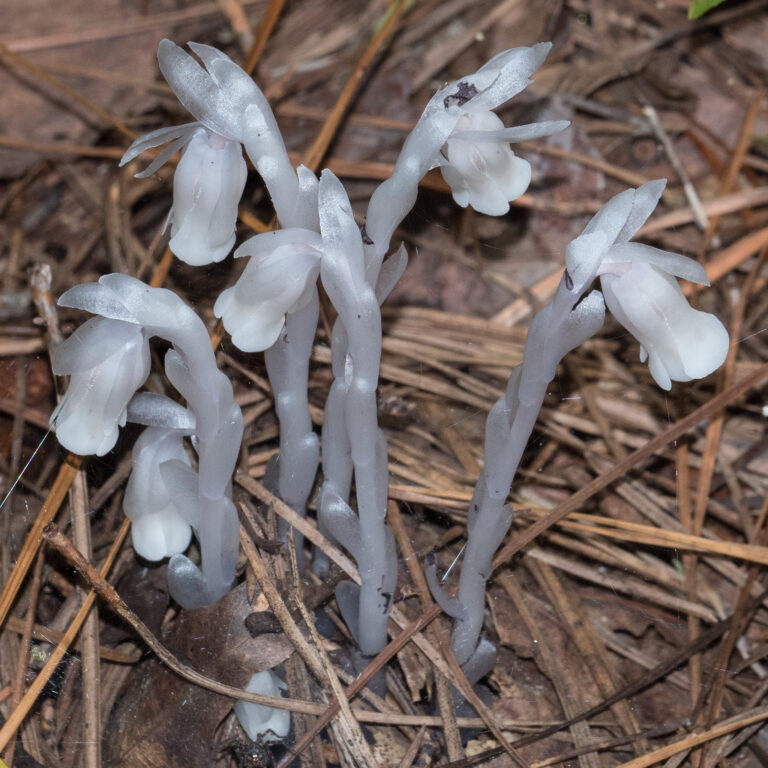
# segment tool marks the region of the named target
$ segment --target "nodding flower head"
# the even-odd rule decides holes
[[[379,254],[386,251],[395,228],[415,202],[419,180],[430,168],[439,167],[457,203],[491,215],[504,214],[509,208],[508,202],[523,194],[530,181],[530,165],[512,153],[508,143],[549,135],[568,126],[568,121],[551,121],[506,128],[493,111],[527,87],[530,77],[543,62],[552,46],[548,42],[529,47],[514,48],[500,53],[476,72],[444,86],[432,97],[414,129],[407,138],[391,178],[381,184],[374,193],[367,212],[366,229]]]
[[[247,172],[240,145],[199,128],[192,136],[183,153],[174,177],[173,206],[170,214],[171,236],[169,247],[175,255],[188,264],[198,266],[221,261],[227,256],[234,245],[238,206],[245,184]]]
[[[662,389],[670,390],[672,381],[683,382],[705,377],[714,371],[724,362],[729,346],[728,332],[715,315],[691,308],[674,276],[640,257],[637,261],[629,253],[627,262],[613,262],[601,273],[601,285],[606,304],[616,318],[641,344],[640,359],[648,362],[651,375]],[[706,276],[696,281],[708,284]]]
[[[192,528],[182,515],[184,504],[176,484],[166,482],[169,477],[168,470],[174,463],[190,471],[191,464],[183,445],[183,431],[152,427],[145,430],[134,445],[132,456],[133,468],[126,488],[123,505],[126,516],[132,520],[132,537],[134,549],[139,555],[150,561],[158,561],[184,551],[191,542]]]
[[[427,110],[438,108],[441,101],[444,109],[460,115],[437,160],[444,178],[451,188],[455,202],[463,207],[469,205],[479,212],[491,215],[501,215],[509,211],[509,202],[521,196],[530,184],[531,170],[529,163],[513,153],[508,143],[546,136],[564,129],[569,125],[569,121],[548,121],[507,128],[493,110],[525,88],[530,82],[529,77],[542,63],[550,48],[551,44],[539,44],[530,48],[516,48],[500,53],[474,74],[444,87],[433,98]]]
[[[126,151],[121,161],[122,166],[149,149],[168,144],[138,177],[150,176],[177,151],[184,150],[174,178],[174,202],[170,220],[172,231],[170,246],[173,253],[185,262],[197,266],[219,261],[226,257],[234,243],[237,206],[245,185],[246,169],[241,147],[246,111],[255,104],[257,110],[266,107],[266,100],[251,78],[226,55],[212,47],[193,43],[189,44],[204,66],[170,40],[162,40],[157,51],[160,69],[182,104],[197,118],[197,122],[156,130],[136,139]]]
[[[52,369],[58,375],[71,374],[70,384],[64,397],[50,418],[59,442],[72,453],[103,455],[112,449],[117,439],[119,427],[125,425],[127,403],[149,375],[151,354],[142,326],[123,321],[96,317],[86,322],[52,352]]]
[[[729,346],[728,332],[718,318],[711,314],[693,309],[688,303],[675,278],[679,277],[699,284],[710,285],[703,266],[689,258],[630,241],[656,207],[666,182],[657,180],[616,195],[594,216],[580,236],[569,245],[566,258],[570,289],[579,292],[598,275],[606,304],[615,317],[641,344],[640,360],[649,362],[650,373],[660,387],[669,391],[672,381],[687,381],[709,375],[724,362]]]
[[[454,201],[462,207],[470,206],[477,211],[489,215],[504,215],[509,209],[509,202],[518,199],[528,188],[531,178],[531,165],[525,160],[515,155],[510,146],[510,141],[522,141],[551,134],[564,129],[569,125],[568,121],[548,121],[522,126],[507,128],[496,114],[490,111],[465,112],[459,119],[454,129],[442,149],[440,163],[441,174],[451,188]]]
[[[189,54],[169,40],[163,39],[158,48],[158,60],[161,71],[183,106],[196,118],[196,122],[156,130],[136,139],[126,151],[121,161],[124,165],[148,149],[169,144],[160,154],[138,177],[151,175],[177,151],[187,144],[200,127],[204,127],[209,134],[231,142],[242,143],[245,129],[246,112],[251,108],[269,111],[269,106],[263,94],[250,76],[222,52],[210,46],[190,42],[189,46],[202,62],[203,67]]]
[[[235,253],[235,257],[250,256],[250,260],[236,284],[222,293],[215,303],[214,314],[221,318],[235,345],[245,352],[263,351],[275,343],[283,327],[286,315],[304,307],[312,298],[319,272],[322,240],[318,234],[305,229],[286,229],[257,235],[241,245]]]
[[[178,150],[183,152],[174,176],[173,204],[168,221],[171,226],[170,250],[180,259],[194,266],[198,266],[220,261],[226,257],[234,244],[238,205],[244,189],[247,173],[241,145],[205,128],[198,122],[150,132],[136,141],[128,148],[121,161],[122,166],[147,149],[171,141],[168,145],[144,171],[136,174],[137,177],[148,177]]]
[[[250,105],[261,107],[267,105],[264,95],[249,75],[225,54],[214,47],[193,42],[187,44],[202,62],[202,66],[188,53],[168,39],[163,39],[158,46],[158,62],[162,73],[182,105],[203,125],[211,131],[233,141],[242,142],[245,113]]]

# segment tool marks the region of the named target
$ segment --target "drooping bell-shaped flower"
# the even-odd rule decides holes
[[[707,285],[706,273],[697,263],[687,258],[682,270],[669,263],[666,269],[653,263],[665,260],[653,257],[659,255],[676,257],[639,244],[615,246],[600,268],[600,281],[606,304],[615,317],[641,344],[640,357],[642,362],[648,360],[650,373],[660,387],[669,391],[672,381],[683,382],[705,377],[714,371],[724,362],[730,344],[727,330],[715,315],[691,308],[674,276],[685,271],[687,279]]]
[[[58,375],[72,375],[65,395],[51,417],[59,442],[72,453],[104,455],[114,447],[120,427],[125,424],[127,403],[150,374],[150,357],[148,343],[141,325],[96,316],[85,323],[52,352],[52,370]]]
[[[191,501],[183,496],[178,483],[171,482],[179,475],[179,469],[190,468],[191,463],[183,446],[183,432],[176,430],[151,427],[145,430],[134,445],[132,456],[132,472],[126,487],[123,505],[126,516],[132,520],[132,537],[134,549],[139,555],[150,561],[158,561],[184,551],[190,543],[192,532],[190,524],[182,513]]]
[[[312,298],[320,268],[322,241],[318,233],[301,229],[286,229],[254,236],[241,245],[235,252],[235,257],[250,256],[250,260],[236,284],[220,294],[214,306],[215,315],[221,318],[235,345],[244,352],[264,351],[275,343],[285,322],[285,315],[303,308]]]
[[[136,140],[126,151],[121,161],[124,165],[148,149],[168,144],[158,156],[138,177],[150,176],[178,150],[183,152],[174,180],[174,202],[170,218],[172,239],[169,244],[173,253],[187,263],[197,266],[222,261],[234,245],[237,206],[243,191],[247,172],[242,153],[245,115],[248,110],[269,109],[265,98],[251,78],[225,54],[212,47],[194,43],[188,43],[203,65],[169,40],[162,40],[157,51],[160,69],[182,104],[197,118],[197,122],[156,130]]]
[[[616,318],[641,344],[640,360],[648,361],[651,374],[660,387],[669,391],[672,381],[688,381],[709,375],[724,362],[730,344],[727,330],[715,315],[693,309],[688,303],[675,277],[706,285],[710,285],[704,268],[692,259],[642,244],[629,242],[654,210],[665,186],[665,180],[657,180],[615,195],[590,221],[582,234],[569,245],[566,258],[568,280],[574,291],[579,291],[595,277],[599,275],[606,305]]]
[[[238,206],[245,184],[247,172],[240,145],[200,128],[192,136],[184,150],[174,176],[173,205],[170,216],[171,236],[169,247],[176,256],[190,265],[199,266],[224,260],[234,245]]]
[[[365,231],[374,243],[378,254],[386,252],[394,229],[414,204],[419,180],[431,168],[439,166],[458,203],[463,206],[470,205],[479,211],[498,215],[507,212],[509,201],[523,194],[530,181],[530,168],[526,161],[516,157],[509,148],[509,143],[549,135],[567,127],[568,121],[552,121],[506,128],[493,111],[528,86],[531,76],[545,59],[551,47],[551,43],[541,43],[533,46],[510,49],[499,54],[473,74],[446,85],[433,96],[404,145],[391,177],[377,188],[369,204]]]
[[[509,202],[518,199],[528,188],[531,178],[531,166],[526,160],[515,155],[510,146],[510,141],[522,141],[551,134],[567,127],[569,121],[549,121],[506,129],[499,116],[490,111],[464,113],[443,147],[440,168],[442,176],[451,188],[454,201],[462,207],[470,206],[477,211],[489,215],[504,215],[509,209]]]

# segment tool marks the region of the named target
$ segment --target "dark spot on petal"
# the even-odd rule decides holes
[[[363,243],[367,245],[372,245],[374,242],[367,233],[365,224],[363,224],[361,231],[361,235]]]
[[[464,81],[459,81],[456,92],[447,96],[444,100],[444,105],[446,109],[453,105],[462,106],[478,94],[478,90],[474,84]]]
[[[566,288],[570,291],[573,290],[574,286],[573,280],[566,268],[564,275],[564,280]]]

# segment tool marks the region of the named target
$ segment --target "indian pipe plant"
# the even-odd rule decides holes
[[[337,604],[354,642],[359,666],[386,646],[388,618],[397,582],[397,551],[385,518],[388,493],[387,442],[378,422],[376,400],[382,344],[381,306],[407,266],[405,246],[390,244],[395,230],[415,203],[421,177],[438,167],[457,204],[491,216],[503,215],[530,184],[531,167],[509,145],[567,129],[566,120],[506,127],[494,111],[525,88],[551,48],[549,43],[503,51],[473,73],[437,90],[406,140],[391,176],[373,191],[362,228],[357,224],[344,185],[329,169],[317,176],[305,166],[293,167],[267,99],[246,72],[213,46],[189,43],[196,58],[166,39],[158,49],[159,68],[194,122],[157,130],[138,139],[126,150],[122,165],[154,147],[166,146],[139,176],[150,175],[180,149],[168,222],[172,253],[197,267],[225,260],[236,242],[237,207],[247,178],[243,149],[269,191],[281,229],[246,239],[233,254],[249,261],[237,282],[219,295],[213,308],[236,347],[247,353],[264,352],[280,426],[279,456],[269,465],[265,483],[302,517],[316,484],[319,529],[347,550],[356,560],[361,584],[343,580],[336,589]],[[74,453],[103,455],[114,447],[120,426],[130,421],[147,426],[133,448],[133,468],[124,499],[136,553],[151,561],[167,558],[170,595],[186,610],[214,603],[234,586],[240,528],[232,497],[232,476],[241,446],[244,423],[229,380],[218,368],[203,321],[174,293],[115,273],[65,292],[58,303],[94,314],[52,353],[54,372],[71,376],[67,392],[51,419],[60,443]],[[436,601],[453,620],[452,651],[473,684],[493,667],[496,647],[482,635],[485,591],[494,553],[508,532],[512,516],[505,502],[547,390],[562,357],[601,329],[607,309],[640,342],[640,356],[661,388],[707,376],[724,362],[730,340],[718,318],[690,307],[675,278],[707,284],[706,272],[694,260],[630,241],[655,208],[666,182],[660,179],[615,195],[566,248],[566,268],[552,301],[537,314],[529,329],[522,363],[511,372],[505,394],[494,404],[486,423],[484,467],[468,510],[467,539],[456,595],[448,594],[438,579],[434,559],[427,557],[427,578]],[[312,428],[308,397],[309,362],[318,322],[318,278],[336,311],[331,340],[332,385],[325,406],[321,440]],[[289,717],[240,701],[235,711],[251,739],[281,740],[288,734]],[[156,335],[168,342],[164,372],[186,404],[141,390],[150,372],[149,340]],[[247,690],[278,696],[283,684],[270,670],[253,675]],[[199,564],[184,555],[193,534],[199,545]],[[322,575],[328,562],[317,552],[311,566]],[[296,535],[297,554],[303,568],[304,542]]]

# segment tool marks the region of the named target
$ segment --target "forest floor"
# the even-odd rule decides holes
[[[400,570],[390,637],[406,641],[386,664],[387,696],[357,695],[352,706],[380,766],[677,766],[749,768],[768,764],[768,404],[765,386],[768,375],[768,149],[768,1],[727,2],[692,22],[684,0],[419,0],[389,4],[384,0],[156,0],[4,1],[0,17],[0,614],[0,750],[6,766],[64,768],[258,766],[285,758],[285,746],[251,745],[231,714],[232,700],[178,677],[104,601],[85,602],[89,586],[40,538],[51,519],[108,577],[123,600],[178,659],[218,682],[243,688],[253,670],[282,664],[290,698],[329,708],[335,699],[327,680],[314,680],[280,630],[251,637],[244,618],[269,609],[250,558],[257,557],[288,603],[320,601],[324,585],[294,582],[284,549],[244,547],[237,590],[213,607],[184,613],[169,600],[164,565],[139,561],[132,551],[121,503],[137,428],[125,427],[114,450],[101,458],[68,456],[48,428],[58,389],[47,356],[53,330],[69,336],[84,315],[54,308],[50,297],[109,272],[124,272],[176,291],[205,319],[245,417],[245,437],[233,493],[272,538],[277,504],[261,484],[267,462],[277,451],[278,427],[262,355],[240,353],[216,324],[212,303],[245,266],[231,259],[196,269],[171,258],[163,228],[171,198],[171,165],[140,181],[117,162],[136,134],[190,120],[160,75],[154,53],[161,38],[212,44],[242,64],[250,57],[294,157],[335,171],[360,215],[375,186],[389,176],[405,137],[436,88],[474,70],[500,50],[552,40],[552,52],[527,89],[498,112],[507,125],[566,118],[572,127],[554,136],[514,146],[533,167],[532,185],[505,216],[493,218],[457,207],[438,172],[426,175],[415,207],[396,234],[409,251],[410,265],[385,305],[379,415],[390,445],[389,521],[398,542]],[[444,695],[454,670],[445,650],[450,621],[435,610],[423,581],[423,556],[434,550],[448,589],[455,588],[471,492],[482,468],[484,419],[521,357],[529,320],[551,297],[563,271],[565,248],[602,204],[622,190],[661,177],[669,179],[662,201],[637,239],[703,262],[713,285],[686,292],[698,307],[718,315],[732,334],[730,355],[718,374],[662,392],[639,359],[638,343],[613,320],[559,366],[509,499],[517,513],[487,592],[486,634],[498,645],[498,662],[483,684],[484,707],[458,712]],[[293,763],[305,767],[364,764],[334,718]],[[330,383],[329,304],[319,327],[310,377],[312,416],[319,428]],[[260,178],[251,171],[241,207],[238,242],[270,225],[274,214]],[[322,611],[337,627],[322,643],[344,683],[345,630],[331,598]],[[295,713],[289,746],[310,730],[320,715]],[[30,286],[32,274],[50,281],[50,294]],[[156,373],[148,387],[163,393],[169,384]],[[241,536],[259,543],[246,523]]]

